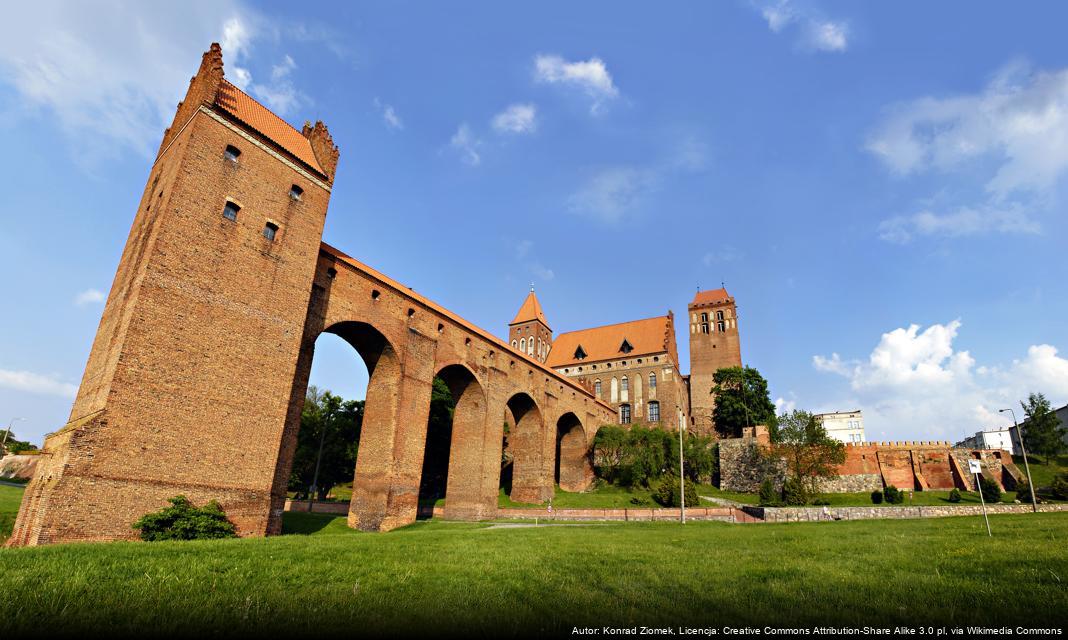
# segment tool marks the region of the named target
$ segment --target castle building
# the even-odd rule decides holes
[[[813,418],[823,426],[828,436],[844,443],[866,443],[862,410],[854,411],[834,412],[814,414]]]
[[[711,432],[714,427],[712,417],[715,404],[712,390],[715,385],[713,378],[716,371],[722,368],[742,366],[739,332],[735,299],[723,288],[698,292],[688,306],[690,337],[690,372],[689,379],[691,412],[695,429],[702,433]]]
[[[699,433],[711,433],[714,427],[712,420],[712,376],[719,367],[741,366],[739,339],[735,301],[724,289],[699,292],[689,306],[691,376],[683,375],[680,369],[673,314],[562,333],[554,339],[538,298],[532,288],[509,327],[509,342],[513,349],[532,357],[592,390],[595,396],[614,406],[619,424],[639,422],[660,425],[665,428],[692,427]]]

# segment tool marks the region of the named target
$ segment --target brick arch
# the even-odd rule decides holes
[[[567,491],[584,491],[592,478],[593,473],[589,449],[590,442],[583,424],[576,414],[570,411],[565,413],[556,421],[555,454],[555,464],[554,479],[561,489]]]
[[[506,405],[513,424],[509,440],[513,459],[513,471],[511,499],[517,502],[538,503],[546,501],[552,497],[552,488],[551,475],[547,471],[551,461],[545,450],[545,425],[541,411],[534,399],[527,392],[518,392],[511,396]]]
[[[461,518],[473,510],[477,511],[483,470],[481,463],[481,447],[472,445],[480,442],[487,423],[487,397],[483,384],[479,381],[471,367],[464,363],[454,362],[441,367],[435,376],[441,378],[449,388],[455,405],[451,424],[445,500],[446,517]],[[428,443],[433,434],[427,433]],[[425,471],[427,461],[423,460],[423,467]]]

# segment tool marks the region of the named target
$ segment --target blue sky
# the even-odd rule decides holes
[[[555,332],[676,312],[683,371],[688,370],[684,307],[697,287],[726,286],[738,299],[744,360],[764,373],[781,408],[864,410],[871,440],[952,439],[1005,421],[996,411],[1037,390],[1059,405],[1068,401],[1065,195],[1068,169],[1068,51],[1062,44],[1068,10],[1060,3],[853,3],[740,1],[651,5],[635,3],[376,3],[312,5],[194,2],[185,7],[127,2],[50,2],[12,7],[0,30],[0,166],[8,181],[0,196],[0,424],[17,415],[16,434],[36,441],[65,422],[155,148],[209,42],[223,42],[227,76],[298,126],[306,119],[324,119],[343,152],[324,239],[500,335],[533,282]],[[319,341],[312,383],[361,397],[367,374],[357,356],[328,336]]]

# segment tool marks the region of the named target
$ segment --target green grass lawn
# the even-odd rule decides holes
[[[290,513],[285,515],[285,535],[273,538],[194,542],[83,544],[0,550],[0,634],[15,637],[47,629],[198,634],[308,633],[359,635],[410,630],[516,634],[570,632],[572,625],[721,625],[814,624],[1057,625],[1068,602],[1068,514],[992,516],[993,538],[988,538],[981,518],[757,525],[645,523],[496,528],[486,523],[423,522],[386,534],[359,533],[346,528],[343,517]],[[0,494],[5,511],[17,502],[14,493]]]
[[[1049,464],[1044,464],[1048,461],[1046,457],[1029,454],[1028,458],[1032,479],[1036,487],[1047,487],[1051,485],[1055,476],[1059,474],[1068,472],[1068,456],[1061,456],[1049,458]],[[1013,456],[1015,464],[1022,473],[1026,473],[1022,455]]]
[[[24,490],[23,488],[0,485],[0,545],[9,538],[14,526],[14,522],[19,508]]]

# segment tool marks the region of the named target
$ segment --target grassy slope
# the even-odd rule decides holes
[[[1048,461],[1045,457],[1029,454],[1028,458],[1032,479],[1036,487],[1047,487],[1051,485],[1054,477],[1059,474],[1068,472],[1068,456],[1053,457],[1048,460],[1049,464],[1044,464]],[[1025,467],[1022,455],[1013,456],[1014,461],[1021,473],[1025,473]]]
[[[428,522],[386,534],[362,534],[344,528],[343,519],[313,514],[286,514],[286,530],[311,533],[260,539],[181,543],[74,545],[0,551],[0,630],[30,632],[46,618],[51,628],[153,629],[157,633],[210,629],[225,633],[277,627],[349,634],[423,627],[440,633],[462,628],[519,633],[565,630],[576,624],[764,624],[785,619],[800,623],[1016,624],[1054,624],[1066,604],[1068,515],[1048,514],[992,517],[995,538],[987,539],[981,518],[743,526],[717,523],[657,523],[489,529],[483,524]],[[1006,599],[1008,584],[1017,590]]]
[[[15,487],[0,485],[0,544],[7,540],[13,529],[14,523],[21,501],[24,489]]]

